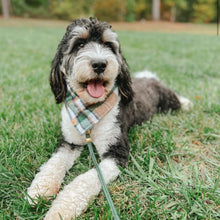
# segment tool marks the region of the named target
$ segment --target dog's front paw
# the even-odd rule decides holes
[[[61,219],[66,220],[70,220],[75,219],[75,217],[80,215],[83,209],[83,207],[85,207],[87,206],[87,202],[83,201],[80,203],[76,204],[75,202],[67,200],[66,201],[60,197],[59,199],[59,197],[53,202],[52,206],[45,216],[44,220],[59,220]],[[73,198],[72,198],[73,200],[75,199]]]
[[[55,194],[57,194],[60,187],[63,181],[66,171],[70,169],[71,168],[73,164],[75,159],[80,155],[81,150],[72,150],[67,144],[62,147],[60,147],[58,151],[52,155],[52,156],[48,161],[48,162],[41,166],[40,171],[35,177],[30,187],[28,188],[27,193],[28,194],[27,198],[30,204],[34,204],[38,197],[38,196],[45,197],[52,196]]]
[[[85,210],[91,198],[99,193],[101,189],[101,185],[97,176],[96,170],[92,169],[91,170],[77,177],[68,185],[64,187],[63,191],[60,192],[57,196],[57,197],[52,204],[51,208],[50,209],[46,215],[44,220],[59,220],[61,219],[66,220],[75,219],[75,217],[80,215],[81,214],[83,210]]]
[[[55,181],[56,180],[50,178],[49,176],[44,173],[38,173],[33,181],[31,185],[27,190],[27,192],[28,196],[26,197],[29,203],[33,205],[37,202],[39,196],[47,198],[46,197],[52,196],[55,194],[57,194],[61,184],[61,182]]]

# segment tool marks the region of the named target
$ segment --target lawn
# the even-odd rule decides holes
[[[123,51],[132,72],[147,69],[157,73],[163,82],[180,94],[190,99],[194,104],[193,110],[189,112],[179,112],[166,115],[157,115],[152,122],[146,122],[141,126],[132,128],[129,135],[131,149],[128,166],[122,172],[117,180],[108,186],[121,219],[220,219],[220,213],[220,61],[219,57],[220,45],[220,38],[216,36],[197,34],[153,32],[138,32],[122,30],[124,31],[117,31]],[[50,64],[60,40],[65,31],[63,27],[54,25],[50,26],[42,25],[27,26],[20,24],[0,27],[0,112],[1,116],[0,145],[0,219],[42,219],[52,202],[41,200],[36,207],[31,207],[24,198],[27,189],[39,168],[51,155],[57,147],[61,137],[60,122],[60,112],[61,106],[56,105],[48,83]],[[77,219],[110,219],[110,212],[103,191],[90,205],[88,209]],[[92,163],[88,155],[88,151],[86,148],[81,156],[65,178],[65,185],[76,176],[92,167]]]

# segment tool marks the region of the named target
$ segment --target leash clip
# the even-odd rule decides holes
[[[86,143],[92,143],[91,132],[91,130],[88,130],[86,133]]]

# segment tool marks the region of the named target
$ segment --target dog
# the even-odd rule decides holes
[[[40,172],[36,175],[31,185],[27,191],[28,199],[31,204],[35,203],[39,196],[44,197],[52,196],[58,193],[45,217],[46,220],[66,219],[73,219],[81,214],[86,208],[91,198],[99,194],[101,189],[101,185],[96,172],[94,168],[78,176],[70,183],[64,187],[62,191],[58,192],[66,172],[71,168],[86,144],[86,129],[80,132],[83,125],[73,122],[77,117],[72,119],[68,110],[67,94],[74,94],[77,100],[82,100],[86,108],[101,107],[101,113],[104,108],[105,114],[92,124],[90,129],[92,140],[101,159],[99,166],[104,177],[106,184],[116,179],[120,172],[119,166],[124,168],[128,161],[129,153],[128,132],[130,127],[135,124],[141,125],[145,121],[151,120],[154,115],[159,112],[164,113],[170,111],[175,111],[181,108],[188,110],[192,104],[188,99],[180,96],[162,84],[157,77],[146,71],[138,73],[136,78],[131,79],[127,63],[122,54],[119,42],[116,34],[108,23],[99,21],[95,18],[74,20],[68,27],[58,47],[57,52],[52,62],[52,66],[50,76],[50,84],[57,104],[64,103],[61,112],[62,120],[61,124],[62,128],[62,140],[58,149],[46,163],[40,168]]]

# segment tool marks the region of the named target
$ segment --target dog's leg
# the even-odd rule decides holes
[[[58,220],[62,219],[67,220],[74,219],[75,217],[80,215],[82,211],[86,208],[89,202],[93,196],[98,195],[101,189],[101,185],[95,168],[93,168],[85,173],[80,175],[73,180],[69,185],[65,186],[63,190],[58,194],[56,199],[53,201],[52,206],[46,215],[44,220]],[[99,165],[105,181],[107,184],[116,178],[120,172],[120,171],[114,159],[106,158]]]
[[[74,161],[78,158],[80,154],[82,149],[79,147],[73,146],[64,141],[63,141],[57,152],[53,154],[51,158],[48,161],[48,162],[41,166],[40,171],[35,177],[31,185],[27,190],[28,198],[27,198],[30,204],[33,204],[35,199],[36,200],[38,196],[52,196],[52,195],[57,193],[60,187],[66,172],[67,171],[73,166]]]
[[[159,110],[166,113],[169,109],[172,110],[177,110],[181,108],[184,111],[189,111],[193,106],[192,102],[188,99],[177,94],[173,91],[157,81],[158,82],[154,82],[155,84],[155,89],[156,87],[159,94],[159,105],[158,103]]]

